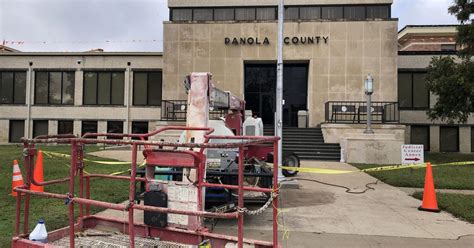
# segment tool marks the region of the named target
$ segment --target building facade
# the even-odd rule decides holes
[[[420,26],[407,26],[398,33],[399,46],[398,69],[398,100],[400,111],[400,123],[407,125],[406,139],[405,143],[418,144],[424,144],[425,150],[436,152],[461,152],[466,153],[474,151],[474,118],[472,115],[465,124],[450,124],[440,121],[430,121],[425,112],[436,103],[436,96],[430,93],[425,87],[424,75],[426,74],[431,59],[436,56],[451,56],[455,57],[457,49],[456,44],[456,25],[424,25]]]
[[[0,53],[0,143],[18,142],[21,137],[34,137],[47,134],[67,134],[71,133],[79,135],[88,132],[112,132],[116,133],[131,132],[147,132],[154,129],[160,117],[163,60],[161,53],[106,53],[96,52],[74,53],[28,53],[12,51]]]
[[[284,97],[285,103],[283,112],[284,126],[297,126],[297,111],[307,111],[309,120],[307,126],[314,127],[327,120],[326,103],[333,101],[365,101],[364,80],[370,73],[375,81],[375,92],[373,96],[375,101],[397,101],[397,19],[391,18],[391,0],[354,0],[332,1],[289,0],[285,2],[284,47]],[[186,99],[184,87],[178,83],[191,71],[210,71],[218,88],[231,91],[246,100],[247,107],[263,119],[264,124],[273,124],[276,74],[275,68],[277,53],[277,1],[263,0],[231,0],[197,1],[169,0],[168,4],[170,9],[170,21],[164,23],[164,97],[169,100]]]

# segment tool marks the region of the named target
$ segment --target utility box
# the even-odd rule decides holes
[[[304,110],[300,110],[297,112],[298,118],[298,128],[307,128],[308,126],[308,111]]]

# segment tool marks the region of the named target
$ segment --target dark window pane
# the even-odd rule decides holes
[[[132,122],[132,133],[135,134],[143,134],[148,133],[148,122]],[[137,138],[132,138],[135,139],[139,139]]]
[[[197,8],[199,9],[194,9],[193,18],[193,20],[198,21],[209,21],[213,20],[213,9],[205,8]]]
[[[255,8],[236,8],[235,11],[235,20],[255,20],[256,16],[256,12]]]
[[[284,16],[286,20],[295,20],[299,19],[299,8],[297,7],[287,7],[289,8],[285,8],[285,11]]]
[[[474,127],[471,127],[471,152],[474,152]]]
[[[320,19],[321,17],[321,8],[319,7],[301,7],[300,10],[300,19],[307,20]]]
[[[62,73],[60,72],[50,72],[49,75],[49,103],[52,104],[61,104],[61,91]]]
[[[97,133],[97,126],[98,122],[96,121],[82,121],[82,136],[87,133]]]
[[[98,73],[98,100],[97,104],[110,104],[111,94],[111,73],[107,73],[101,72],[102,73]]]
[[[49,73],[47,72],[35,72],[35,103],[38,104],[47,104],[48,102],[48,77]]]
[[[232,8],[218,8],[214,9],[214,20],[219,21],[223,21],[234,20],[234,9]]]
[[[159,106],[161,105],[162,95],[162,72],[150,72],[152,73],[148,73],[148,105]]]
[[[459,149],[459,131],[458,127],[442,127],[444,126],[440,127],[440,141],[439,139],[440,145],[440,151],[443,152],[457,152]]]
[[[456,45],[454,44],[441,44],[441,51],[456,51]]]
[[[74,84],[75,76],[74,72],[63,72],[63,78],[62,97],[62,104],[74,104]]]
[[[426,90],[425,79],[425,74],[423,73],[414,73],[413,76],[413,107],[416,108],[428,108],[429,106],[429,93],[427,89]]]
[[[263,8],[257,8],[256,17],[257,20],[275,20],[276,18],[276,8],[270,7],[268,7]]]
[[[65,120],[61,120],[59,121],[58,122],[58,134],[73,134],[74,132],[74,128],[73,130],[74,124],[74,122],[72,121]]]
[[[86,72],[85,74],[84,72],[84,104],[97,104],[97,73],[90,72]]]
[[[322,7],[322,18],[325,19],[342,19],[343,17],[343,7]]]
[[[115,105],[123,105],[124,103],[124,73],[122,72],[114,72],[116,73],[112,73],[112,96],[111,103]]]
[[[374,18],[386,19],[390,18],[389,13],[390,6],[368,6],[367,9],[367,18],[376,19]]]
[[[363,6],[350,6],[348,7],[344,7],[344,18],[349,19],[356,19],[358,20],[365,19],[365,7]]]
[[[410,108],[413,106],[412,97],[412,74],[410,73],[405,73],[399,72],[398,75],[398,98],[400,107]]]
[[[429,151],[429,126],[412,126],[411,129],[411,136],[410,134],[411,139],[410,143],[413,144],[420,144],[424,145],[424,149],[425,151]]]
[[[172,9],[172,21],[191,21],[192,19],[192,9]]]
[[[1,73],[0,92],[0,103],[13,103],[13,99],[14,79],[14,73],[12,72],[3,72]]]
[[[133,101],[134,105],[146,105],[147,103],[147,73],[143,72],[138,72],[134,73],[134,79],[133,86],[134,90],[133,95]]]
[[[25,121],[23,120],[10,120],[9,125],[9,142],[12,143],[18,143],[23,136],[24,138],[25,126]]]
[[[33,123],[33,137],[37,137],[41,135],[48,135],[48,121],[46,120],[34,120]]]
[[[107,124],[107,133],[112,133],[123,134],[123,122],[121,121],[108,121]],[[107,138],[111,139],[115,138],[110,136]]]
[[[19,104],[23,104],[25,103],[26,95],[26,73],[24,72],[15,72],[14,92],[14,103]]]

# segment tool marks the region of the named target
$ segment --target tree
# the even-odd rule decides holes
[[[455,0],[453,5],[448,8],[449,13],[455,15],[461,24],[457,28],[457,44],[459,48],[458,54],[459,60],[449,56],[445,57],[434,57],[430,63],[426,77],[426,85],[428,90],[432,93],[437,96],[437,103],[427,113],[430,119],[434,120],[438,119],[450,123],[458,122],[465,123],[474,111],[474,63],[471,59],[474,54],[474,23],[469,21],[470,15],[474,13],[474,1],[470,0]]]

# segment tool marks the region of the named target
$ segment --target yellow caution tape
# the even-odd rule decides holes
[[[411,168],[416,169],[427,167],[425,163],[421,164],[397,165],[377,167],[358,170],[351,171],[345,170],[324,169],[320,168],[298,167],[294,167],[280,166],[280,168],[287,170],[295,171],[312,173],[319,174],[343,174],[359,172],[370,172],[385,171],[405,169]],[[451,166],[470,165],[474,165],[474,161],[466,161],[462,162],[454,162],[438,164],[433,164],[432,167],[439,166]]]

